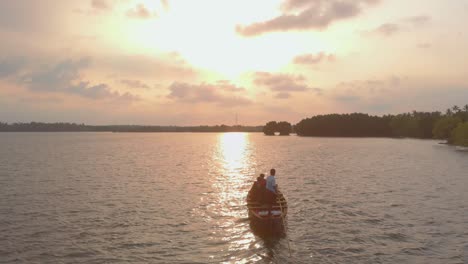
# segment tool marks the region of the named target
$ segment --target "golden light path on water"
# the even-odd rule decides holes
[[[225,236],[223,240],[229,243],[228,252],[237,252],[237,254],[231,254],[239,256],[239,251],[247,251],[251,247],[258,247],[255,243],[255,236],[250,232],[247,217],[247,211],[245,207],[245,200],[247,192],[251,185],[256,168],[256,163],[254,157],[252,144],[247,133],[226,133],[218,135],[218,145],[214,159],[218,161],[219,177],[214,186],[218,192],[218,204],[220,212],[223,217],[220,224],[225,232]],[[256,257],[248,256],[248,253],[243,260],[237,259],[230,259],[237,263],[250,262],[255,261]]]

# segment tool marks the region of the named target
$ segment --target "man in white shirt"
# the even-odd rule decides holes
[[[275,194],[277,193],[277,187],[275,177],[275,173],[276,173],[275,169],[271,169],[270,171],[270,175],[266,178],[266,189],[270,191]]]

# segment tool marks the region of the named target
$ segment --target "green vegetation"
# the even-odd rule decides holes
[[[433,130],[433,134],[434,138],[439,139],[449,139],[452,132],[462,120],[460,118],[451,116],[447,116],[440,118],[435,124]]]
[[[418,112],[414,111],[411,113],[400,114],[392,117],[390,124],[392,131],[393,136],[400,137],[425,138],[433,138],[433,129],[434,125],[441,117],[441,112]]]
[[[335,137],[387,137],[392,136],[389,124],[391,118],[388,116],[381,117],[373,116],[369,116],[368,114],[355,113],[351,114],[335,114],[314,116],[314,117],[305,119],[299,122],[295,127],[296,133],[301,136],[312,136]]]
[[[396,115],[372,116],[361,113],[319,115],[304,119],[294,126],[294,130],[298,135],[303,136],[336,137],[405,137],[427,139],[433,138],[446,140],[451,144],[462,145],[466,147],[468,139],[467,131],[468,115],[468,104],[462,108],[455,106],[447,110],[445,114],[438,112],[419,112],[415,111]],[[273,121],[268,124],[273,124]]]
[[[452,143],[456,145],[468,147],[468,122],[462,122],[464,123],[459,123],[456,128],[452,131],[450,140],[451,142]]]

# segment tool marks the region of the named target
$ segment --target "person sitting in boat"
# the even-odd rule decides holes
[[[275,169],[271,169],[270,171],[270,175],[267,177],[266,182],[266,200],[270,203],[272,204],[276,202],[277,188],[276,180],[275,177],[276,171]]]
[[[257,182],[256,182],[258,187],[266,187],[266,185],[265,174],[261,173],[259,176],[258,178],[257,176]]]
[[[261,173],[259,177],[257,177],[257,181],[255,182],[251,188],[250,192],[252,196],[252,199],[256,201],[262,201],[265,192],[266,180],[264,179],[265,175],[265,174]]]

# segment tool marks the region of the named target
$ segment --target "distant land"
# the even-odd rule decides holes
[[[209,126],[154,126],[132,125],[90,125],[71,123],[43,123],[39,122],[21,123],[0,123],[0,132],[261,132],[270,136],[278,134],[284,136],[294,133],[300,136],[323,137],[386,137],[432,139],[444,139],[450,144],[468,147],[468,104],[463,107],[454,106],[443,113],[438,111],[432,112],[412,112],[395,115],[374,116],[361,113],[319,115],[304,119],[294,125],[286,121],[270,121],[264,126],[221,125]]]
[[[262,132],[263,126],[243,126],[239,125],[233,126],[222,125],[208,126],[155,126],[133,125],[91,125],[71,123],[44,123],[40,122],[18,123],[4,123],[0,122],[0,132],[154,132],[230,132]]]

